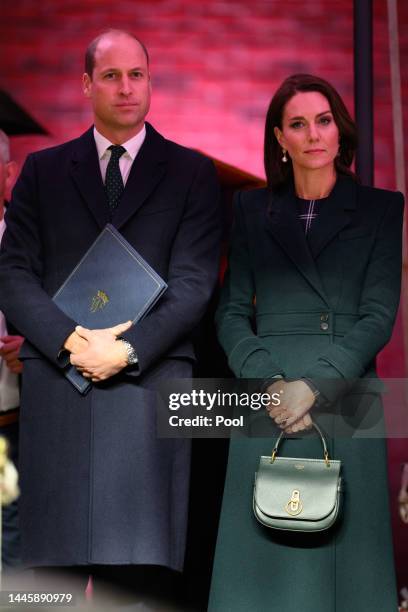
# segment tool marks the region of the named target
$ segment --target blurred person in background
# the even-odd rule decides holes
[[[22,364],[18,357],[24,338],[8,332],[5,317],[0,310],[0,436],[4,436],[8,442],[10,459],[17,465],[18,461],[18,426],[20,397],[19,384],[19,376],[22,371]],[[21,566],[20,549],[20,539],[17,500],[2,508],[2,569],[4,574],[8,574]],[[5,222],[4,217],[6,200],[17,173],[17,164],[10,159],[10,149],[9,140],[6,134],[0,129],[0,243],[5,230]]]

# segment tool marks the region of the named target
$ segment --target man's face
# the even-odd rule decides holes
[[[149,73],[146,56],[140,44],[135,40],[125,34],[108,34],[99,41],[95,54],[95,63],[92,75],[84,74],[83,79],[84,95],[91,100],[96,128],[108,138],[113,135],[124,134],[126,139],[139,132],[143,125],[150,106],[151,89]]]

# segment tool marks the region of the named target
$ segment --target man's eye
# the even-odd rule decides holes
[[[105,79],[109,80],[114,79],[116,75],[114,74],[116,73],[111,72],[110,73],[106,73],[104,76]]]
[[[143,73],[140,71],[133,71],[131,74],[132,77],[135,78],[141,78],[143,77]]]

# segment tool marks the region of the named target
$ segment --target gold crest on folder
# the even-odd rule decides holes
[[[99,289],[95,296],[93,296],[91,304],[90,311],[93,313],[98,312],[96,311],[101,310],[108,304],[109,300],[109,299],[107,295],[104,291],[100,290]]]

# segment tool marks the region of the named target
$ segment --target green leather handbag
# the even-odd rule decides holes
[[[284,435],[283,430],[278,438],[271,456],[261,456],[258,471],[255,476],[253,499],[253,508],[255,516],[260,523],[273,529],[306,532],[322,531],[328,529],[335,521],[338,515],[340,506],[341,482],[340,472],[341,468],[341,461],[329,458],[326,441],[319,427],[313,422],[314,427],[321,437],[324,455],[324,459],[283,457],[277,457],[279,445]]]

